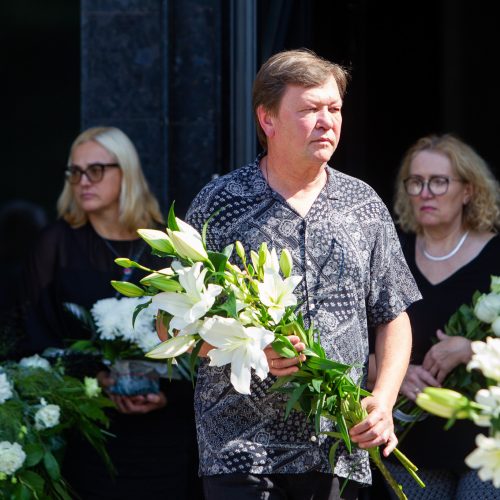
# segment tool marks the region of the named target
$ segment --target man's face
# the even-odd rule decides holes
[[[341,129],[342,119],[341,112],[342,102],[336,81],[332,75],[322,86],[308,88],[292,85],[287,86],[276,117],[272,118],[274,133],[268,139],[270,150],[274,147],[276,151],[289,157],[296,161],[301,161],[305,164],[322,165],[330,159],[338,144]]]

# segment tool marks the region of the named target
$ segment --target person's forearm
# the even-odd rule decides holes
[[[390,322],[379,326],[376,330],[375,352],[376,364],[376,379],[372,392],[383,398],[389,405],[393,406],[397,398],[400,387],[408,367],[411,350],[411,327],[409,319],[405,312]]]

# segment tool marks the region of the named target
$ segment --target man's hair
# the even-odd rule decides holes
[[[277,115],[283,95],[288,85],[296,85],[306,88],[310,88],[323,85],[332,75],[337,84],[342,99],[345,95],[349,78],[349,73],[347,69],[337,64],[331,62],[319,56],[312,51],[307,49],[281,51],[270,57],[261,67],[256,76],[253,86],[253,107],[259,141],[263,148],[267,150],[267,138],[260,125],[257,115],[257,110],[260,105],[273,116]]]
[[[103,147],[113,156],[120,167],[122,174],[119,205],[120,209],[119,221],[129,230],[134,231],[139,228],[151,227],[155,222],[162,223],[162,218],[158,202],[150,190],[142,170],[137,150],[127,135],[119,129],[114,127],[94,127],[86,130],[77,137],[71,147],[68,162],[70,166],[75,149],[80,145],[92,141]],[[76,204],[71,185],[66,182],[57,203],[58,215],[63,218],[73,227],[79,227],[87,222],[87,214]]]
[[[465,228],[477,231],[494,231],[500,229],[500,186],[484,159],[471,147],[452,134],[443,135],[430,135],[421,138],[407,150],[403,159],[396,180],[394,211],[397,217],[397,221],[403,231],[419,233],[422,229],[415,218],[409,197],[404,188],[403,182],[410,174],[411,163],[416,154],[423,151],[439,153],[447,157],[451,163],[453,174],[472,187],[471,200],[463,207],[463,222]]]

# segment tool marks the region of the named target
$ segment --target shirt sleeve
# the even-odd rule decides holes
[[[380,200],[378,209],[380,222],[372,227],[371,236],[373,243],[370,259],[369,292],[366,300],[367,304],[367,314],[369,326],[373,327],[390,322],[403,312],[414,302],[422,298],[414,278],[409,269],[401,248],[394,223],[385,205]]]

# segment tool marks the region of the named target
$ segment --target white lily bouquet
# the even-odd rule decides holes
[[[471,361],[467,365],[465,370],[472,375],[479,375],[483,382],[479,390],[474,383],[476,393],[471,397],[465,389],[460,392],[445,388],[427,387],[417,398],[417,405],[429,413],[448,419],[445,429],[450,428],[457,419],[468,419],[473,421],[476,425],[489,428],[488,435],[479,434],[476,438],[477,447],[471,454],[466,457],[465,462],[471,468],[478,469],[478,475],[483,481],[492,480],[495,487],[500,489],[500,337],[500,311],[500,276],[491,276],[491,292],[483,294],[475,293],[473,299],[474,329],[480,328],[485,333],[486,337],[484,341],[475,341],[471,343],[473,354]]]
[[[476,438],[477,448],[465,458],[465,462],[470,468],[477,469],[480,479],[484,481],[492,480],[495,488],[500,488],[500,338],[488,337],[485,342],[481,341],[472,342],[473,356],[467,367],[471,371],[478,369],[486,378],[487,386],[476,393],[474,400],[456,391],[444,388],[428,387],[417,396],[417,404],[427,412],[448,419],[445,429],[451,427],[457,419],[468,419],[473,421],[476,425],[489,428],[488,435],[478,434]]]
[[[159,389],[159,379],[161,375],[166,375],[166,365],[145,360],[145,355],[159,343],[155,328],[155,307],[147,308],[135,316],[134,311],[146,301],[142,298],[136,298],[125,297],[119,298],[111,297],[97,301],[89,311],[79,305],[72,303],[65,303],[65,308],[84,323],[91,332],[91,338],[87,340],[78,340],[69,347],[69,351],[74,351],[93,354],[102,358],[103,362],[110,367],[112,376],[115,382],[109,389],[113,393],[124,395],[131,395],[145,393],[156,393]]]
[[[500,276],[491,276],[490,292],[481,294],[478,290],[473,294],[471,304],[462,304],[450,318],[444,328],[446,334],[450,336],[462,336],[472,341],[483,341],[492,336],[500,337]],[[469,370],[467,366],[461,364],[451,371],[442,384],[445,388],[457,391],[473,399],[476,393],[485,386],[486,380],[482,372],[477,370]],[[426,416],[423,409],[406,398],[402,396],[398,401],[394,414],[395,418],[400,421],[401,426],[406,428],[400,438],[402,440],[415,424]]]
[[[66,445],[65,433],[72,428],[82,434],[99,453],[112,474],[114,469],[105,450],[106,428],[109,422],[104,410],[114,404],[102,395],[96,379],[86,377],[84,381],[65,375],[59,367],[52,366],[46,358],[35,355],[18,362],[8,361],[0,363],[0,498],[33,499],[49,498],[67,500],[73,498],[71,488],[60,473]]]
[[[127,282],[111,282],[116,290],[129,297],[150,297],[148,301],[138,307],[136,313],[151,303],[159,309],[159,316],[168,329],[168,338],[146,354],[148,358],[172,360],[189,351],[192,367],[204,341],[214,347],[207,353],[211,366],[231,365],[231,383],[237,392],[250,395],[251,370],[262,380],[268,376],[269,368],[264,349],[271,344],[274,350],[284,357],[297,357],[297,352],[288,338],[291,334],[298,335],[306,347],[307,360],[300,364],[300,371],[288,377],[280,377],[271,389],[288,394],[286,418],[292,410],[303,412],[314,422],[317,434],[321,433],[320,416],[336,422],[338,432],[324,433],[336,439],[329,456],[333,471],[336,447],[342,440],[350,452],[354,446],[347,430],[367,416],[360,403],[360,398],[370,394],[348,377],[351,367],[328,359],[312,326],[306,329],[301,315],[297,313],[297,299],[293,292],[303,278],[292,275],[293,267],[291,255],[286,248],[279,254],[262,242],[258,251],[251,250],[248,258],[242,243],[237,241],[220,252],[209,251],[206,246],[206,233],[210,218],[205,224],[201,234],[188,224],[176,217],[171,205],[166,232],[141,228],[138,233],[151,247],[156,255],[174,259],[169,267],[159,270],[152,270],[126,258],[119,258],[114,261],[121,266],[139,268],[150,273],[137,285]],[[381,470],[399,498],[405,498],[400,486],[396,483],[381,461],[378,447],[369,450],[370,457]],[[414,478],[422,485],[415,472],[417,468],[396,449],[396,455]],[[235,250],[241,264],[240,268],[229,260]]]

